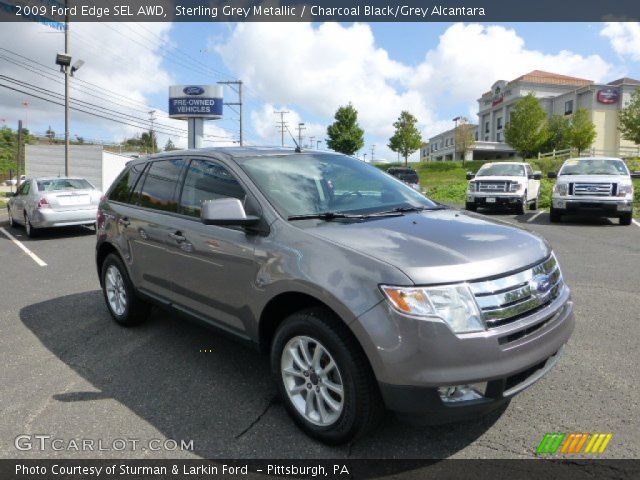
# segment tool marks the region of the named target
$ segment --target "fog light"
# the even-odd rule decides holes
[[[473,384],[438,387],[438,392],[442,401],[446,403],[450,403],[476,400],[484,398],[485,392],[486,392],[487,382]]]

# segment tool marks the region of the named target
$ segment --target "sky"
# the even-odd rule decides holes
[[[461,115],[476,123],[477,100],[496,80],[510,80],[535,69],[581,77],[605,83],[624,76],[640,78],[640,23],[502,23],[496,24],[406,23],[73,23],[69,32],[72,58],[85,61],[72,80],[72,94],[76,107],[108,117],[118,114],[120,122],[72,111],[70,136],[116,143],[148,129],[151,110],[161,146],[170,138],[178,147],[186,147],[186,122],[167,118],[168,86],[172,84],[206,84],[241,79],[244,84],[245,143],[257,145],[280,145],[276,111],[289,111],[285,118],[295,136],[297,124],[304,121],[303,144],[308,145],[312,136],[325,148],[326,128],[338,107],[351,102],[359,112],[359,121],[365,132],[365,146],[360,152],[377,160],[395,161],[397,155],[387,147],[393,124],[403,109],[416,116],[424,139],[453,127],[452,118]],[[3,23],[0,32],[0,84],[50,98],[59,103],[63,89],[63,77],[54,64],[55,54],[63,50],[63,34],[45,25],[26,23]],[[60,136],[64,132],[63,106],[0,87],[0,123],[15,127],[20,118],[32,132],[43,133],[50,127]],[[233,144],[238,138],[238,107],[225,107],[224,119],[206,122],[204,146]],[[237,102],[236,92],[225,86],[225,101]]]

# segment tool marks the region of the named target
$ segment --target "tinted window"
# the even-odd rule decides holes
[[[622,160],[612,159],[590,159],[582,160],[570,159],[565,162],[559,174],[560,175],[629,175],[628,169]]]
[[[229,197],[236,198],[244,201],[245,193],[242,187],[229,171],[223,166],[214,162],[201,160],[191,160],[189,168],[186,175],[181,197],[180,208],[180,212],[190,216],[199,217],[201,208],[203,201]]]
[[[125,203],[129,203],[131,192],[139,178],[146,164],[143,163],[134,165],[126,170],[112,189],[109,196],[109,200]]]
[[[20,188],[19,194],[22,195],[26,195],[29,193],[30,189],[30,181],[25,181],[27,182],[23,182]]]
[[[144,180],[140,194],[139,203],[141,206],[151,208],[158,210],[174,212],[177,211],[177,203],[174,198],[174,193],[179,180],[184,162],[180,159],[173,159],[151,162]]]

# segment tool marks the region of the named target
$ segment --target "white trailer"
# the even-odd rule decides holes
[[[101,145],[70,145],[69,175],[86,179],[101,191],[105,191],[123,169],[126,163],[133,158],[105,151]],[[26,176],[31,177],[53,177],[64,176],[64,145],[26,145],[25,158]]]

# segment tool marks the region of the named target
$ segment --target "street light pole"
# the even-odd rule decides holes
[[[65,161],[64,170],[67,177],[70,175],[69,157],[70,142],[69,133],[69,108],[70,78],[70,67],[66,66],[64,70],[65,78],[65,111],[64,115],[65,131]],[[65,14],[65,29],[64,34],[65,42],[65,54],[69,55],[70,48],[69,41],[69,28],[68,13]],[[65,11],[68,12],[67,5],[67,0],[65,0]]]

